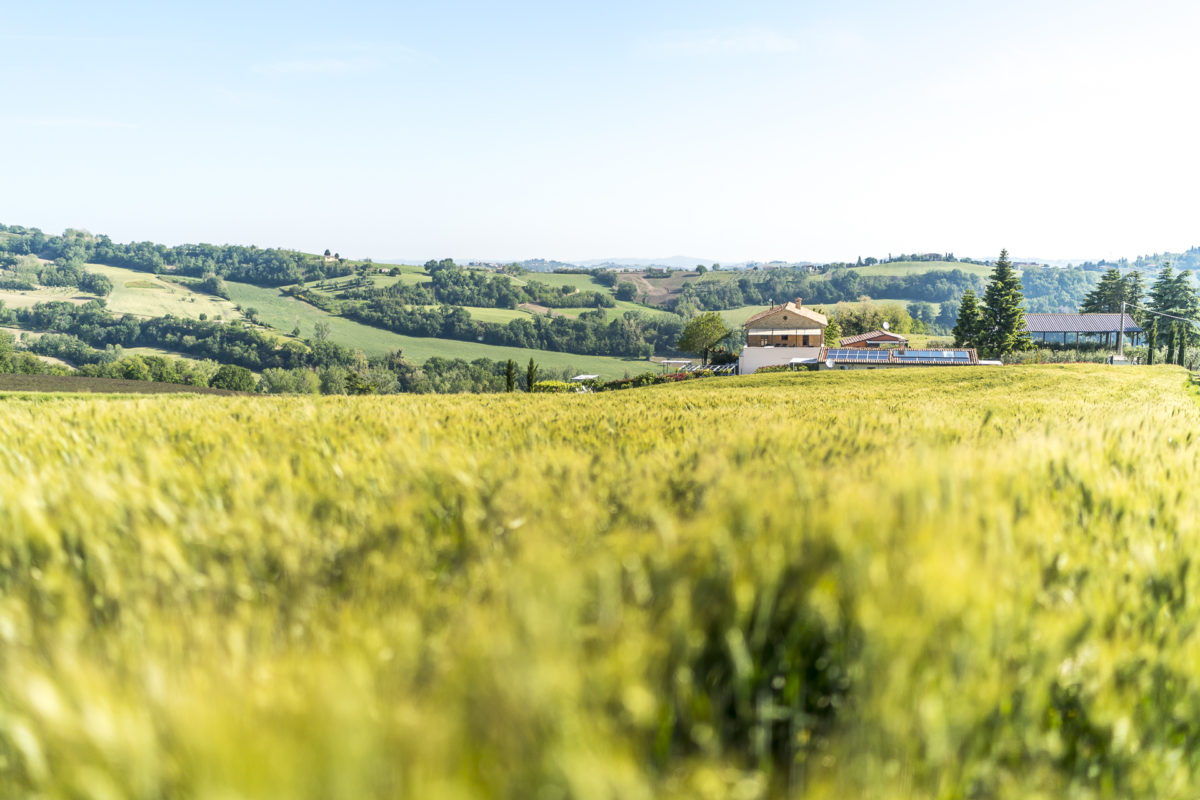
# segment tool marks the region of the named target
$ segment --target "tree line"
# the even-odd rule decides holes
[[[967,289],[982,290],[983,282],[978,276],[957,269],[908,275],[888,276],[864,275],[852,269],[837,269],[824,276],[815,276],[804,270],[793,268],[780,268],[744,275],[735,280],[692,282],[683,285],[675,309],[721,310],[750,305],[761,305],[783,302],[794,297],[802,297],[809,304],[830,304],[863,296],[939,302],[957,300]]]
[[[66,264],[95,263],[163,274],[170,267],[177,274],[201,278],[210,275],[263,286],[278,286],[350,274],[355,265],[351,262],[288,250],[235,245],[185,244],[171,247],[146,241],[123,244],[114,242],[107,236],[68,228],[62,235],[48,235],[37,229],[8,226],[9,236],[0,237],[0,251],[14,256],[29,255]]]

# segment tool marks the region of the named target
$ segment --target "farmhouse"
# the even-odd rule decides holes
[[[1115,345],[1117,337],[1124,334],[1127,344],[1137,345],[1143,331],[1130,315],[1117,313],[1025,313],[1026,329],[1031,335],[1035,343],[1060,344],[1064,345],[1103,341],[1105,345]]]
[[[739,358],[738,369],[739,374],[750,374],[762,367],[804,363],[815,363],[824,342],[824,333],[829,321],[826,317],[810,309],[803,308],[801,297],[793,301],[773,307],[750,317],[744,324],[747,342]]]
[[[906,347],[908,342],[906,337],[887,331],[878,330],[840,339],[840,347],[845,348],[868,348],[891,347],[895,346]]]

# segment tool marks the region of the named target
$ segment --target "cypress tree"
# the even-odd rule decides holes
[[[1180,330],[1179,339],[1177,345],[1177,364],[1180,366],[1185,366],[1185,360],[1188,332],[1188,327],[1181,323],[1178,326]]]
[[[1023,308],[1024,299],[1020,281],[1009,260],[1007,250],[1002,250],[984,294],[983,313],[983,329],[979,337],[982,348],[992,355],[1001,356],[1018,351],[1032,349],[1033,343],[1026,326]]]
[[[1170,335],[1168,341],[1166,363],[1172,365],[1175,361],[1175,353],[1177,337],[1177,325],[1172,322],[1170,329]]]
[[[1157,317],[1150,321],[1147,333],[1147,365],[1154,365],[1155,351],[1157,344]]]
[[[517,366],[514,360],[508,359],[505,366],[505,377],[506,391],[511,393],[515,391],[517,382]]]
[[[533,392],[535,383],[537,382],[539,370],[532,357],[530,358],[526,372],[526,390],[529,392]]]

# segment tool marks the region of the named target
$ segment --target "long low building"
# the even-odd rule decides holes
[[[1130,314],[1110,313],[1025,313],[1026,329],[1031,335],[1035,343],[1064,345],[1101,342],[1115,347],[1118,335],[1125,334],[1127,346],[1139,344],[1143,331]]]

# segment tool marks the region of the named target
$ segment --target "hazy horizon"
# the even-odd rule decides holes
[[[613,3],[587,8],[540,2],[404,4],[353,1],[331,9],[315,3],[68,3],[17,6],[7,12],[0,61],[15,80],[0,125],[10,156],[0,221],[57,231],[77,226],[121,240],[256,244],[361,257],[477,260],[663,258],[662,253],[700,253],[706,261],[838,260],[932,250],[990,259],[1004,246],[1018,258],[1083,261],[1183,250],[1195,244],[1196,203],[1188,189],[1200,175],[1200,156],[1190,139],[1198,113],[1186,100],[1200,57],[1190,43],[1200,9],[1184,2],[924,3],[853,0],[841,3]]]

